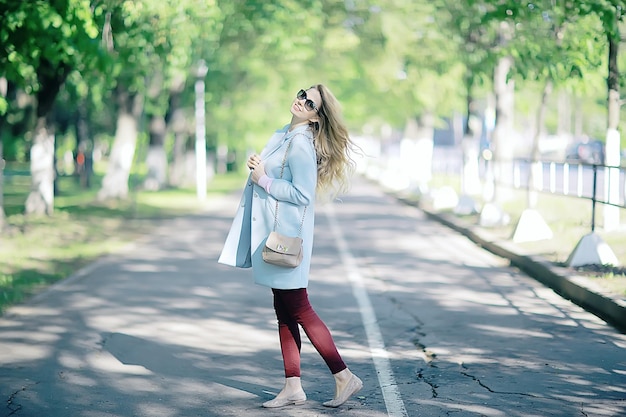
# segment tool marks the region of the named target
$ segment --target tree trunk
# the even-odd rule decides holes
[[[565,91],[561,91],[558,95],[558,118],[557,135],[561,136],[571,136],[572,130],[572,102],[571,95]]]
[[[479,160],[480,141],[479,136],[482,123],[476,111],[476,103],[474,99],[473,92],[475,80],[470,70],[468,70],[465,78],[466,88],[466,117],[462,141],[463,164],[461,180],[461,190],[464,195],[474,195],[480,193]]]
[[[538,182],[541,178],[541,173],[542,165],[538,162],[540,157],[539,144],[542,134],[545,130],[545,119],[548,99],[552,92],[553,84],[552,79],[547,79],[545,83],[537,115],[535,130],[533,137],[531,152],[531,165],[529,169],[528,176],[527,203],[529,208],[534,208],[536,205],[536,189],[538,189],[540,184]]]
[[[539,146],[539,142],[542,134],[545,130],[545,117],[546,115],[548,98],[549,98],[552,92],[553,87],[553,83],[551,79],[547,79],[543,90],[539,108],[537,114],[536,126],[533,138],[532,146],[531,151],[531,158],[532,162],[536,162],[540,158]]]
[[[116,99],[118,106],[118,116],[116,128],[116,133],[108,164],[107,170],[97,197],[99,201],[110,199],[124,199],[128,197],[130,172],[136,148],[138,131],[138,123],[143,103],[140,96],[136,93],[130,93],[126,87],[119,85],[116,89]]]
[[[608,73],[607,81],[608,93],[608,123],[607,128],[617,130],[619,125],[620,111],[619,75],[618,58],[619,38],[615,39],[612,35],[608,37],[609,45],[609,50]]]
[[[583,135],[584,129],[584,119],[585,115],[583,107],[583,100],[580,96],[575,96],[575,100],[574,123],[574,128],[573,135],[575,138],[579,138]]]
[[[3,157],[3,145],[2,136],[0,133],[0,230],[1,232],[4,228],[6,220],[6,217],[4,209],[4,165],[5,165]]]
[[[607,130],[605,153],[605,164],[615,168],[605,168],[605,175],[609,178],[605,183],[605,200],[615,206],[604,205],[603,227],[607,231],[611,231],[618,228],[620,224],[619,195],[619,168],[616,167],[620,165],[621,136],[618,129],[620,116],[620,76],[618,66],[618,54],[620,37],[618,32],[614,34],[609,32],[608,34],[609,50],[607,86],[608,88],[608,107]]]
[[[189,166],[187,154],[191,153],[193,156],[193,151],[189,149],[190,137],[188,133],[189,132],[176,130],[174,134],[173,159],[170,165],[169,176],[169,184],[175,186],[193,186],[195,183],[195,169],[191,169],[191,167],[195,167],[195,162]]]
[[[54,198],[54,134],[51,128],[47,125],[46,117],[40,116],[37,120],[33,143],[30,153],[31,190],[25,204],[25,210],[27,214],[35,214],[40,215],[45,214],[49,215],[53,214]]]
[[[493,133],[494,155],[493,159],[495,172],[495,178],[506,183],[511,175],[511,167],[513,156],[513,150],[511,138],[513,131],[514,89],[514,81],[507,78],[513,63],[512,57],[507,56],[499,59],[494,71],[494,89],[495,99],[496,121]],[[497,202],[502,201],[502,192],[497,180],[494,184],[493,200]]]
[[[410,181],[412,186],[417,186],[420,190],[424,191],[428,189],[428,185],[432,178],[432,166],[434,139],[435,116],[430,110],[426,110],[416,119],[407,121],[407,129],[411,132],[405,135],[412,143],[412,153],[413,157],[412,162],[407,160],[405,163],[411,173]]]
[[[31,190],[25,205],[26,214],[52,214],[54,205],[55,169],[54,163],[55,145],[54,130],[47,120],[57,95],[71,69],[65,63],[55,64],[43,58],[37,70],[37,75],[40,86],[36,95],[37,103],[35,132],[32,147],[30,152],[31,158],[30,166],[31,172]]]
[[[149,132],[150,139],[146,162],[147,166],[147,177],[144,183],[144,188],[155,191],[163,188],[166,184],[167,172],[167,157],[164,146],[166,133],[166,127],[165,118],[161,116],[153,115],[150,117]]]
[[[189,128],[184,111],[181,107],[181,98],[185,85],[185,79],[181,77],[173,80],[170,90],[170,95],[168,109],[165,119],[167,126],[167,130],[174,134],[174,139],[172,160],[169,166],[168,184],[174,186],[190,186],[194,184],[195,178],[186,176],[186,171],[188,167],[186,163],[186,154],[189,144]]]
[[[4,208],[4,172],[5,164],[3,156],[3,134],[6,121],[6,115],[0,115],[0,232],[4,229],[6,218]],[[8,83],[6,77],[0,77],[0,97],[6,100],[8,92]]]

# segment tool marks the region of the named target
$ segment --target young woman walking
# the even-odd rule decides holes
[[[285,380],[283,388],[275,398],[262,404],[265,408],[273,408],[303,404],[307,399],[301,383],[300,356],[301,344],[300,325],[327,365],[335,380],[335,394],[333,399],[322,404],[328,407],[339,407],[362,388],[362,381],[348,369],[338,351],[328,328],[310,305],[307,291],[313,243],[316,194],[333,195],[346,190],[348,175],[354,165],[350,156],[353,145],[341,116],[339,103],[327,87],[317,84],[305,90],[300,90],[291,104],[291,122],[273,135],[261,153],[250,156],[246,164],[251,170],[240,205],[218,262],[238,267],[252,267],[255,283],[271,288],[278,325],[280,344],[284,364]],[[288,268],[266,263],[262,257],[262,249],[276,222],[279,226],[280,233],[290,236],[301,236],[303,240],[303,258],[298,267]],[[276,214],[277,201],[280,208]]]

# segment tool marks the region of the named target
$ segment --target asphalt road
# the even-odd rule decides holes
[[[339,409],[327,409],[320,404],[333,396],[334,385],[327,369],[306,338],[303,350],[303,384],[309,399],[305,405],[270,411],[259,406],[282,388],[282,367],[270,290],[253,284],[250,273],[215,263],[238,201],[237,195],[214,202],[204,215],[166,221],[154,232],[117,254],[103,259],[23,305],[16,306],[0,319],[0,416],[55,417],[321,416],[325,415],[389,417],[479,416],[502,417],[533,416],[626,416],[626,337],[593,315],[566,300],[457,233],[424,216],[418,209],[402,205],[365,182],[357,182],[343,202],[318,209],[310,299],[331,330],[344,359],[365,384],[363,390]]]

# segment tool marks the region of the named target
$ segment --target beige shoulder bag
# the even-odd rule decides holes
[[[278,220],[278,213],[279,203],[277,199],[276,202],[273,231],[269,235],[263,248],[262,253],[263,260],[267,263],[282,267],[293,268],[299,266],[303,258],[302,247],[303,241],[301,237],[304,218],[307,208],[305,206],[297,237],[291,237],[281,234],[276,231]],[[280,178],[282,178],[288,153],[292,143],[293,137],[289,142],[288,146],[282,161]]]

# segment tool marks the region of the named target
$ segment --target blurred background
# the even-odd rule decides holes
[[[162,218],[198,212],[216,196],[239,190],[246,174],[245,161],[249,153],[259,152],[274,131],[290,122],[289,107],[298,89],[324,82],[341,102],[345,119],[362,152],[354,154],[359,174],[434,211],[446,211],[561,265],[594,265],[614,294],[626,295],[626,272],[606,266],[626,264],[626,235],[623,222],[626,206],[625,141],[620,138],[624,127],[621,93],[625,85],[624,20],[625,0],[427,0],[0,0],[0,307],[15,302],[146,233]],[[581,245],[589,237],[593,245]]]
[[[474,176],[483,174],[488,161],[508,162],[516,158],[602,165],[613,154],[610,165],[619,165],[625,148],[618,133],[623,129],[621,102],[626,55],[621,53],[624,1],[571,1],[333,0],[90,0],[0,0],[0,129],[4,179],[26,174],[31,180],[31,189],[23,208],[28,213],[51,213],[59,176],[76,175],[82,187],[98,189],[98,200],[125,198],[131,187],[150,189],[204,185],[217,173],[241,170],[248,153],[259,150],[274,130],[289,122],[289,106],[297,90],[325,82],[342,103],[346,122],[370,158],[397,154],[421,157],[406,182],[425,187],[434,168],[452,165],[457,173],[470,166]],[[94,171],[103,173],[94,182]]]

